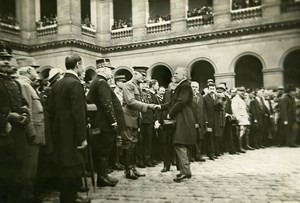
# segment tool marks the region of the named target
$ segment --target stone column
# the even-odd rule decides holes
[[[186,20],[186,15],[188,4],[188,0],[170,0],[170,5],[171,23],[171,28],[172,32],[179,33],[185,31],[186,31],[187,27]]]
[[[58,0],[57,3],[57,11],[58,31],[58,38],[63,39],[67,39],[81,37],[81,5],[80,0]]]
[[[221,0],[223,1],[215,0],[217,1],[213,1],[213,6],[214,20],[214,24],[220,28],[224,28],[228,27],[229,24],[231,24],[231,12],[230,14],[231,8],[231,0]]]
[[[142,40],[142,39],[146,34],[147,33],[145,25],[148,20],[148,19],[145,18],[149,15],[146,12],[148,4],[148,0],[146,1],[136,0],[132,0],[132,14],[133,32],[133,37],[134,41],[138,42]]]
[[[38,22],[41,18],[41,9],[40,0],[35,0],[35,21]]]
[[[275,17],[278,17],[281,13],[281,1],[279,0],[264,0],[262,3],[262,17],[267,21],[269,21]]]
[[[113,0],[96,0],[96,14],[97,18],[96,29],[97,32],[96,33],[97,44],[102,46],[106,46],[110,44],[111,36],[110,32],[111,30],[111,25],[113,17]]]
[[[36,28],[35,5],[35,0],[16,0],[16,19],[19,23],[21,30],[21,38],[28,43],[28,40],[32,40],[36,38]]]
[[[225,82],[227,86],[229,89],[235,87],[235,74],[234,72],[231,72],[227,73],[218,73],[214,75],[215,77],[215,81],[216,85],[219,85],[221,82]]]
[[[274,88],[279,86],[283,86],[284,84],[283,68],[281,67],[277,67],[279,68],[265,69],[262,71],[263,73],[264,87],[267,88]]]
[[[90,15],[91,20],[91,24],[96,26],[97,22],[97,0],[90,0],[90,11],[91,17]]]

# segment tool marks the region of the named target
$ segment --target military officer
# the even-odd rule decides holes
[[[130,81],[126,82],[123,88],[124,99],[123,102],[124,112],[126,124],[129,133],[125,138],[123,142],[124,144],[123,157],[124,155],[125,172],[126,178],[131,179],[137,179],[138,177],[145,176],[145,174],[142,174],[137,171],[134,165],[134,154],[135,146],[138,140],[138,134],[140,130],[140,116],[141,112],[146,112],[150,108],[154,109],[159,107],[153,104],[148,104],[141,101],[142,92],[138,84],[143,83],[146,76],[147,67],[139,66],[135,66],[133,72],[133,77]]]

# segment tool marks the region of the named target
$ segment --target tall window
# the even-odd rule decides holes
[[[40,0],[40,6],[41,18],[37,23],[37,27],[42,27],[46,26],[53,25],[57,24],[57,0]]]
[[[113,14],[114,22],[113,20],[112,30],[125,28],[132,27],[132,4],[131,0],[114,0],[113,3]]]
[[[16,25],[19,23],[17,23],[15,18],[16,16],[16,7],[15,0],[0,0],[0,22],[3,23],[12,25]]]
[[[149,0],[149,16],[148,23],[159,23],[165,21],[169,21],[171,20],[170,11],[170,0]]]
[[[91,12],[90,7],[91,5],[90,0],[81,0],[81,15],[82,25],[86,26],[87,27],[92,27],[91,18]]]

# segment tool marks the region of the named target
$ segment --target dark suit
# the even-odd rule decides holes
[[[204,96],[204,105],[207,117],[207,127],[208,129],[205,135],[205,137],[206,151],[208,156],[211,157],[214,155],[214,148],[213,139],[215,131],[215,100],[212,98],[210,94],[208,94]]]
[[[204,101],[203,96],[199,94],[199,95],[194,96],[193,101],[193,111],[196,124],[200,125],[199,126],[196,130],[197,139],[196,140],[195,150],[194,154],[195,158],[199,160],[201,158],[202,150],[204,135],[206,132],[206,119],[207,121],[206,112],[204,106]]]
[[[286,142],[285,144],[289,146],[291,146],[295,145],[296,131],[295,133],[296,115],[296,104],[294,96],[288,93],[289,94],[284,95],[281,101],[280,102],[280,111],[282,130],[282,135],[281,137],[285,138]],[[289,123],[285,124],[283,124],[287,121]]]
[[[176,119],[176,125],[173,138],[173,142],[175,149],[176,153],[178,157],[180,173],[183,175],[191,175],[191,173],[188,156],[187,148],[195,144],[196,142],[196,136],[195,121],[192,108],[193,98],[193,92],[189,82],[186,80],[180,83],[176,88],[171,98],[169,103],[162,105],[162,109],[169,108],[169,115],[171,119]]]
[[[250,113],[252,117],[250,118],[252,119],[251,122],[253,131],[254,139],[254,146],[257,147],[261,147],[262,145],[264,131],[265,123],[266,125],[265,118],[266,108],[264,104],[258,101],[256,97],[255,100],[254,98],[250,103]]]
[[[81,145],[84,140],[86,140],[86,105],[84,91],[83,87],[78,77],[71,73],[65,73],[64,78],[55,83],[51,91],[49,102],[48,111],[50,115],[54,147],[54,156],[59,168],[59,172],[61,180],[60,197],[60,202],[75,202],[77,192],[79,185],[79,181],[82,171],[82,166],[84,162],[83,157],[77,147]]]

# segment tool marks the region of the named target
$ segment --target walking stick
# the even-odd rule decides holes
[[[88,120],[88,131],[87,140],[88,144],[87,149],[88,147],[88,154],[90,165],[90,175],[92,183],[94,193],[95,191],[96,193],[95,184],[94,168],[92,153],[91,150],[91,144],[90,146],[91,142],[90,141],[92,132],[91,131],[91,125],[89,121],[89,118]]]

